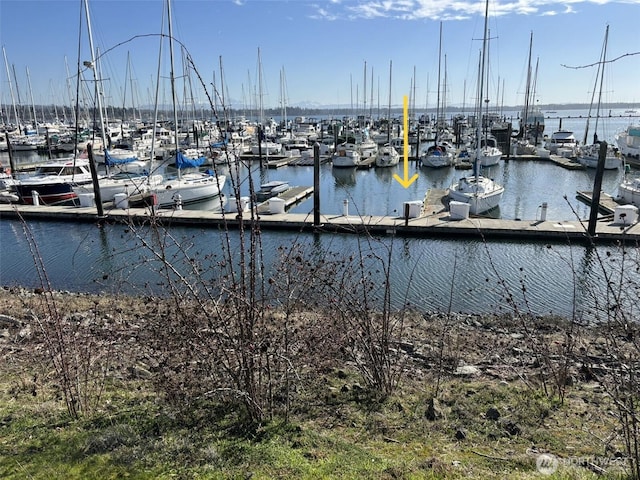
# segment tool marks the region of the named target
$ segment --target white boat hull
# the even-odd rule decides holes
[[[634,205],[640,208],[640,178],[633,178],[635,179],[628,180],[621,183],[618,188],[618,199],[619,203],[625,203]]]
[[[478,162],[481,166],[486,167],[490,166],[497,165],[502,156],[502,152],[497,148],[493,147],[483,148],[480,151],[479,162]]]
[[[128,196],[145,193],[149,191],[151,187],[160,184],[163,179],[162,175],[155,175],[150,177],[144,176],[125,178],[105,178],[99,179],[100,195],[102,202],[114,201],[116,195],[124,193]],[[73,187],[74,192],[78,195],[90,193],[94,193],[93,184],[88,184]]]
[[[423,166],[434,168],[440,168],[447,167],[452,165],[454,160],[454,155],[449,152],[444,152],[446,153],[425,155],[420,159]]]
[[[158,207],[170,207],[176,205],[179,201],[183,204],[193,203],[215,197],[220,195],[226,181],[226,176],[222,175],[214,176],[202,176],[198,174],[185,174],[180,178],[171,179],[149,189],[151,193],[156,195],[157,203]]]
[[[597,168],[599,160],[599,155],[600,145],[594,144],[580,150],[577,156],[577,161],[581,164],[588,168]],[[609,170],[620,168],[622,165],[622,158],[615,154],[612,149],[608,148],[607,151],[604,164],[604,169]]]
[[[376,157],[375,163],[377,167],[391,167],[399,164],[400,156],[396,149],[390,146],[384,146],[380,147]]]
[[[341,150],[334,155],[332,161],[334,167],[338,167],[342,168],[353,167],[358,166],[361,162],[361,157],[358,151],[352,150]]]
[[[640,159],[640,125],[628,126],[625,131],[618,133],[615,138],[616,142],[621,153],[627,157],[630,157]]]
[[[450,199],[456,201],[470,204],[469,212],[475,215],[483,213],[493,209],[499,205],[504,192],[504,188],[493,181],[493,180],[483,176],[462,177],[456,184],[450,186],[449,193]]]

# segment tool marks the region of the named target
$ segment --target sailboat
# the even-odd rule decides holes
[[[524,105],[520,115],[520,120],[519,131],[514,140],[515,152],[518,155],[534,155],[538,153],[538,142],[542,137],[544,130],[544,115],[537,106],[533,105],[533,101],[535,96],[535,77],[537,77],[537,63],[536,66],[536,74],[532,76],[532,68],[531,64],[532,60],[533,36],[533,32],[531,32],[529,45],[527,67],[527,75],[525,92]]]
[[[599,67],[600,83],[595,117],[596,121],[594,135],[594,142],[590,145],[586,145],[588,136],[589,124],[589,120],[591,116],[591,107],[593,104],[593,95],[595,95],[595,88],[598,82],[597,75],[590,108],[585,130],[584,141],[584,145],[579,147],[576,158],[579,163],[589,168],[596,168],[598,164],[599,160],[600,141],[598,141],[597,130],[599,121],[603,87],[604,71],[606,60],[606,54],[608,39],[609,26],[607,25]],[[621,158],[610,143],[608,143],[604,165],[604,169],[612,170],[619,168],[622,164]]]
[[[434,139],[434,144],[430,146],[427,150],[419,155],[420,165],[435,168],[447,167],[452,165],[454,160],[454,154],[452,146],[442,138],[445,134],[444,129],[444,118],[443,107],[441,110],[440,89],[440,69],[441,57],[442,35],[442,21],[440,27],[439,53],[438,74],[437,104],[436,109],[436,131]],[[445,73],[446,71],[446,56],[445,58]],[[446,85],[446,72],[444,84]],[[446,93],[442,96],[446,98]]]
[[[465,203],[469,205],[469,213],[474,214],[480,214],[491,210],[499,205],[504,192],[504,187],[500,185],[492,179],[480,175],[480,156],[481,142],[476,142],[476,147],[477,151],[473,163],[473,175],[461,178],[449,188],[449,196],[451,200]],[[482,98],[484,73],[486,55],[488,36],[488,0],[486,0],[481,68],[481,72],[478,92],[480,100]],[[477,127],[476,138],[481,138],[481,122],[477,122]]]
[[[387,142],[381,147],[379,147],[376,155],[375,164],[378,167],[392,167],[398,165],[400,160],[400,155],[398,152],[390,142],[391,126],[391,90],[392,68],[392,62],[390,61],[389,92],[389,97],[387,119],[388,122],[387,127]]]
[[[175,86],[172,25],[170,0],[166,0],[171,68],[171,85],[173,104],[173,111],[175,131],[175,166],[177,170],[177,175],[165,176],[161,182],[149,183],[149,192],[154,195],[160,208],[172,207],[201,201],[221,195],[227,177],[212,171],[201,172],[196,169],[206,161],[204,156],[195,159],[187,157],[179,148],[178,133],[177,103]],[[154,129],[157,124],[157,98],[156,107]],[[154,144],[152,144],[152,162],[155,156],[153,152]],[[183,169],[192,169],[188,172],[183,172]]]

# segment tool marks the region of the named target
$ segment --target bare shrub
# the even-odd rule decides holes
[[[39,306],[31,310],[31,320],[35,327],[34,332],[38,345],[35,350],[35,358],[42,364],[44,372],[51,372],[54,383],[58,387],[63,398],[69,415],[74,418],[92,413],[99,405],[105,384],[105,380],[110,369],[113,346],[112,340],[100,335],[100,318],[97,308],[93,312],[92,318],[81,315],[63,315],[57,306],[60,300],[56,299],[46,272],[45,263],[40,254],[33,235],[26,222],[22,219],[23,231],[27,239],[40,284],[38,299]]]

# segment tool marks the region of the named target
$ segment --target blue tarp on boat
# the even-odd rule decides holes
[[[228,140],[229,139],[225,138],[221,141],[215,142],[216,143],[211,143],[210,146],[212,148],[221,148],[228,144]]]
[[[204,164],[206,158],[203,156],[193,159],[187,157],[181,152],[177,152],[176,161],[176,166],[178,169],[187,168],[192,167],[190,168],[195,168],[200,166]]]
[[[109,166],[124,164],[130,163],[134,161],[136,161],[139,159],[136,157],[128,157],[123,159],[115,158],[112,157],[107,149],[105,149],[105,155],[104,153],[105,163],[108,167]]]

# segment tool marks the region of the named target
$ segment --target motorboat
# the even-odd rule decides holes
[[[640,177],[637,176],[625,179],[618,187],[618,196],[617,201],[622,204],[631,204],[636,206],[640,208]]]
[[[263,201],[276,196],[286,191],[291,188],[288,181],[284,181],[278,180],[274,180],[260,185],[260,190],[256,192],[256,197],[258,201]]]
[[[552,154],[556,154],[565,157],[575,157],[576,150],[578,143],[573,131],[565,130],[561,129],[552,133],[551,137],[548,137],[544,145],[547,150]]]
[[[267,155],[280,155],[282,151],[282,144],[270,141],[263,141],[258,144],[258,142],[253,143],[250,149],[252,155],[260,155],[258,154]]]
[[[637,125],[630,125],[623,131],[616,134],[615,139],[618,147],[620,151],[625,157],[630,158],[640,159],[640,125],[636,124]]]
[[[91,184],[92,178],[88,160],[69,158],[49,162],[37,167],[34,174],[20,179],[15,186],[18,195],[23,203],[30,204],[38,203],[51,204],[59,203],[75,199],[78,195],[73,191],[73,186]]]

